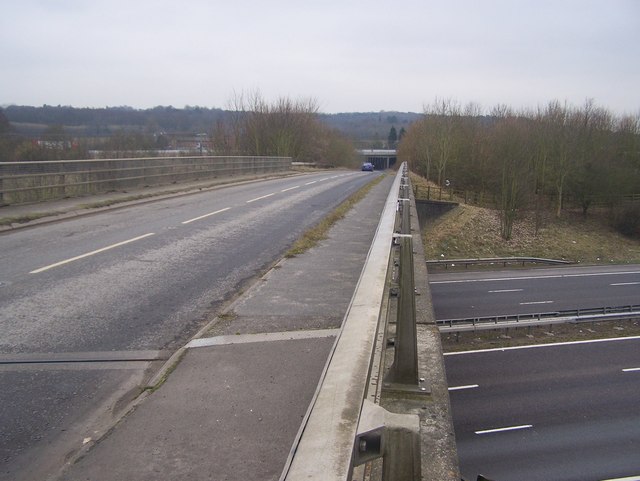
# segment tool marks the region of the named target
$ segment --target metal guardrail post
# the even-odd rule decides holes
[[[385,377],[383,387],[387,390],[422,393],[428,393],[428,389],[423,385],[424,379],[419,378],[418,369],[415,294],[415,285],[413,259],[413,245],[411,232],[410,211],[410,193],[406,171],[401,179],[400,194],[401,233],[395,236],[394,240],[400,247],[398,303],[397,312],[394,362]]]
[[[397,237],[400,245],[399,286],[395,344],[395,354],[394,361],[384,380],[384,388],[388,390],[410,391],[420,393],[426,393],[428,389],[420,384],[425,381],[418,376],[418,369],[415,294],[415,284],[413,270],[413,248],[411,235],[404,234]]]
[[[403,173],[400,180],[399,199],[398,198],[399,206],[399,210],[401,217],[401,234],[410,234],[411,230],[410,221],[410,187],[408,179],[406,164],[403,167]]]
[[[366,399],[363,405],[354,448],[354,467],[372,460],[382,457],[383,461],[382,477],[383,481],[413,481],[421,479],[420,426],[419,416],[415,415],[392,413]]]
[[[403,198],[398,199],[399,204],[400,224],[400,234],[410,234],[411,230],[410,213],[410,208],[409,199]]]

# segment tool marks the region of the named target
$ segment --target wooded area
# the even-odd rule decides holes
[[[211,135],[213,145],[225,152],[242,152],[247,155],[287,156],[301,162],[310,162],[322,165],[355,167],[359,160],[356,155],[354,145],[345,137],[338,132],[329,128],[319,120],[318,113],[319,108],[316,100],[311,98],[293,100],[287,97],[282,97],[271,103],[267,102],[258,91],[247,94],[238,94],[232,100],[229,120],[216,122]]]
[[[169,150],[192,154],[225,155],[263,155],[290,156],[301,162],[311,162],[327,166],[344,166],[355,167],[359,161],[355,152],[355,145],[348,137],[331,126],[326,120],[333,117],[319,113],[316,100],[281,98],[268,103],[258,91],[234,96],[229,110],[188,107],[177,109],[170,107],[158,107],[142,111],[129,108],[77,109],[70,107],[33,107],[11,106],[6,108],[7,116],[0,108],[0,161],[69,160],[93,157],[123,157],[154,155],[158,152]]]
[[[39,107],[10,105],[0,109],[0,161],[79,159],[97,155],[94,151],[108,152],[117,157],[141,155],[150,155],[156,151],[171,150],[190,150],[191,154],[247,154],[245,142],[239,139],[239,119],[253,110],[262,118],[274,119],[279,108],[292,119],[292,108],[312,107],[316,144],[305,153],[308,159],[327,165],[345,165],[339,158],[345,142],[356,148],[385,148],[392,129],[397,129],[398,141],[410,123],[420,118],[420,114],[399,112],[321,113],[315,100],[309,106],[309,100],[281,98],[271,102],[265,101],[257,91],[238,95],[230,100],[226,110],[194,106],[179,107],[163,106],[140,110],[127,107],[83,108],[44,105]],[[326,149],[327,158],[319,161],[318,157],[323,157]]]
[[[497,106],[487,115],[482,115],[479,106],[472,104],[462,107],[456,101],[439,99],[426,108],[423,117],[409,128],[399,147],[398,160],[409,162],[413,170],[436,184],[473,192],[492,199],[501,212],[503,237],[509,240],[514,221],[521,210],[536,211],[536,232],[544,211],[552,211],[558,218],[568,206],[580,206],[585,216],[594,204],[608,206],[614,225],[624,234],[640,236],[640,205],[624,203],[624,194],[640,194],[640,116],[617,116],[588,100],[581,108],[554,101],[534,111],[514,111],[505,106]]]

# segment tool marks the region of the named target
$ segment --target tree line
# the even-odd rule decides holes
[[[5,115],[14,123],[28,126],[36,124],[47,125],[63,125],[68,129],[73,128],[74,133],[84,137],[107,137],[120,130],[130,131],[203,132],[219,119],[226,116],[226,112],[222,109],[193,106],[178,108],[171,106],[158,106],[146,109],[136,109],[126,106],[98,108],[80,108],[59,105],[53,106],[47,104],[38,107],[10,105],[5,108]]]
[[[440,186],[447,184],[458,190],[472,191],[493,199],[501,213],[503,238],[509,240],[514,222],[520,211],[529,210],[536,212],[536,234],[544,212],[553,212],[558,218],[568,206],[579,206],[585,215],[595,203],[604,203],[611,208],[622,232],[640,236],[640,208],[623,204],[624,195],[640,194],[640,115],[617,116],[588,99],[581,107],[555,101],[534,110],[515,111],[506,106],[496,106],[486,116],[478,105],[473,103],[463,106],[451,99],[436,99],[425,111],[421,119],[410,126],[399,146],[398,159],[408,161],[414,171]]]
[[[320,120],[318,101],[312,98],[292,99],[288,97],[281,97],[269,103],[258,91],[246,93],[236,94],[230,101],[230,118],[217,121],[213,129],[211,137],[212,143],[223,152],[242,152],[249,155],[288,156],[298,161],[335,166],[339,165],[353,167],[359,162],[352,142],[336,130],[332,129]]]
[[[206,153],[217,155],[249,155],[293,157],[295,161],[308,162],[330,166],[356,166],[358,159],[351,141],[321,120],[317,101],[313,99],[292,99],[284,96],[270,103],[258,91],[235,95],[231,102],[231,108],[225,111],[190,108],[185,118],[177,109],[151,109],[155,115],[160,115],[164,125],[168,119],[189,119],[195,115],[200,117],[199,130],[195,131],[207,145]],[[34,138],[17,133],[0,108],[0,161],[65,160],[88,158],[91,150],[101,150],[103,155],[118,157],[137,155],[142,151],[149,154],[169,148],[169,135],[156,123],[132,129],[124,128],[109,131],[109,136],[90,137],[74,135],[73,126],[52,124]],[[79,113],[70,115],[74,109],[45,108],[38,112],[51,120],[53,112],[86,122],[91,109],[79,109]],[[107,109],[106,113],[115,115],[120,109]],[[192,153],[205,153],[201,147]]]

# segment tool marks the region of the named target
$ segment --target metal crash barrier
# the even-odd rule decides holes
[[[374,402],[376,397],[369,392],[372,379],[382,375],[384,368],[379,345],[386,327],[386,316],[391,279],[397,271],[398,315],[396,324],[395,357],[392,367],[379,388],[424,393],[423,380],[418,377],[411,236],[409,228],[409,209],[402,206],[409,193],[406,163],[399,170],[385,204],[377,230],[356,288],[343,322],[342,327],[319,383],[316,393],[281,477],[280,481],[345,481],[351,479],[355,467],[377,458],[383,458],[382,479],[388,481],[420,480],[421,476],[420,441],[420,424],[418,415],[391,413]],[[393,254],[399,244],[401,253],[398,261]]]

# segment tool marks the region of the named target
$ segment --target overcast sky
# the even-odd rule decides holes
[[[437,97],[454,99],[463,104],[473,101],[487,109],[499,103],[517,108],[534,107],[555,99],[579,105],[589,98],[619,114],[640,112],[640,0],[521,1],[339,0],[170,0],[0,0],[0,105],[70,105],[78,107],[130,106],[142,109],[159,105],[227,107],[234,93],[259,90],[266,99],[315,97],[324,113],[391,110],[420,112]]]

